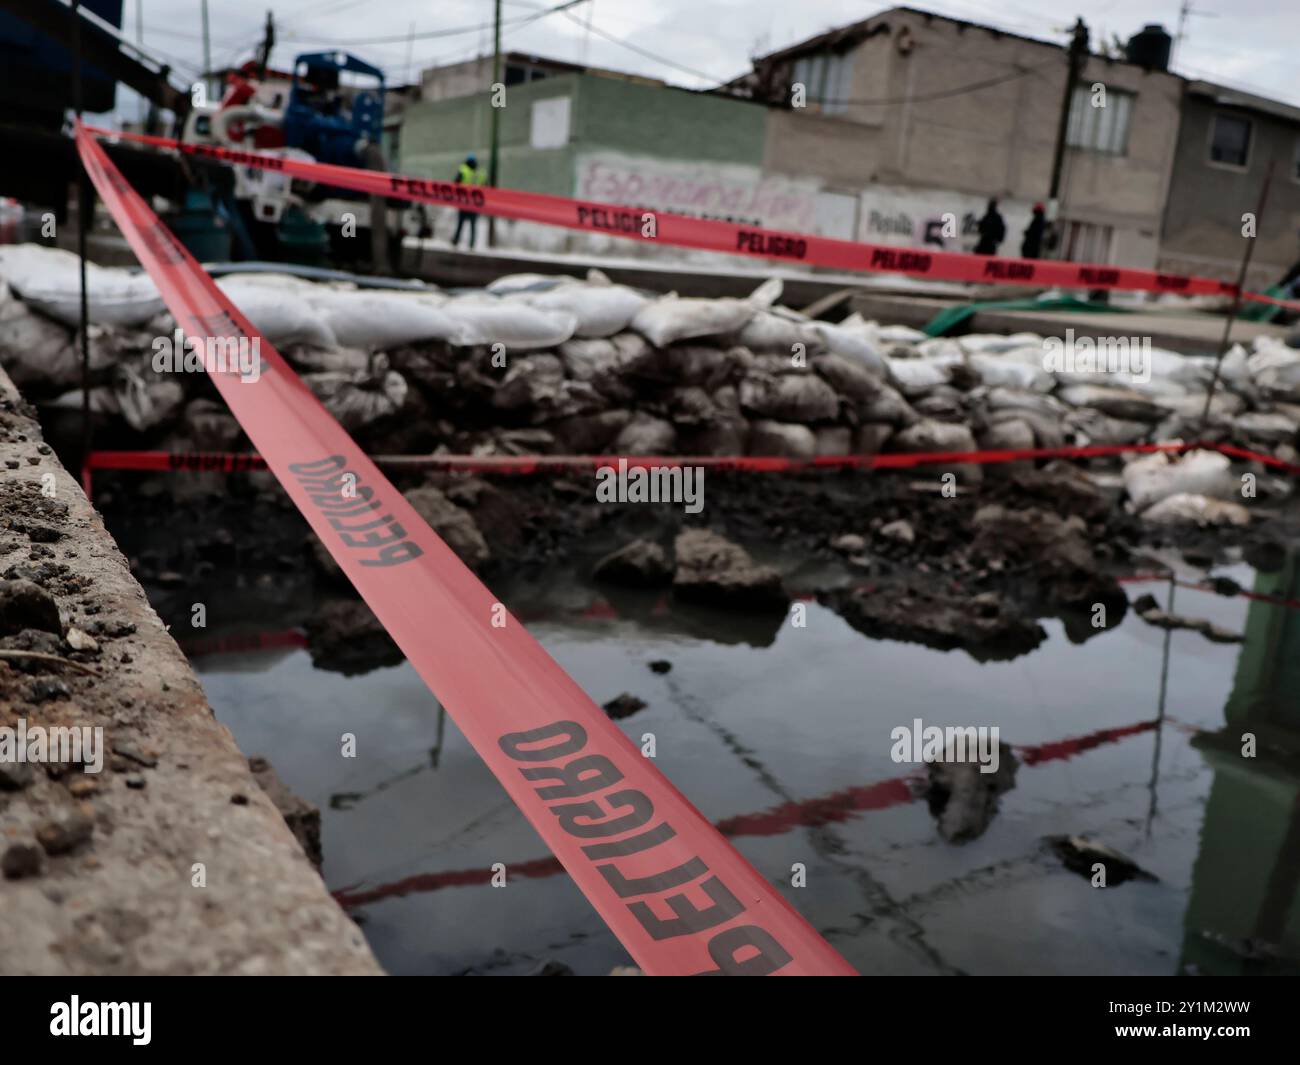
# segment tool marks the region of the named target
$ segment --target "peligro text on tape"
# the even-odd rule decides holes
[[[186,334],[259,337],[264,369],[255,382],[210,369],[211,378],[262,458],[405,655],[642,970],[652,974],[851,974],[851,968],[662,775],[489,592],[360,450],[267,341],[256,332],[128,184],[85,127],[77,124],[77,147],[96,189]],[[344,472],[354,475],[358,496],[345,498],[338,488]]]
[[[156,136],[86,127],[96,136],[115,137],[218,161],[277,171],[305,180],[381,196],[475,211],[504,218],[605,233],[625,238],[768,259],[777,259],[849,271],[901,273],[936,280],[997,284],[1147,291],[1196,296],[1235,295],[1236,284],[1216,279],[1099,264],[1022,259],[862,243],[803,234],[787,233],[659,211],[578,200],[517,190],[474,186],[281,157]],[[1243,299],[1300,310],[1300,303],[1280,300],[1255,292],[1242,292]],[[652,236],[645,222],[652,215],[654,223]]]

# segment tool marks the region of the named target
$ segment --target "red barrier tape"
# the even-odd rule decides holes
[[[405,655],[640,967],[649,974],[848,975],[853,970],[658,771],[460,561],[368,459],[281,357],[222,293],[127,182],[85,127],[77,124],[77,144],[84,167],[179,325],[192,337],[247,338],[258,343],[265,370],[254,383],[215,369],[209,375],[261,456]]]
[[[504,218],[558,226],[625,238],[851,271],[899,273],[935,280],[1030,286],[1147,291],[1185,295],[1235,295],[1236,284],[1215,279],[1096,264],[1008,258],[865,243],[772,230],[636,208],[521,191],[460,184],[328,164],[302,161],[202,144],[183,143],[171,138],[85,127],[96,136],[124,139],[218,161],[276,171],[301,179],[375,195],[473,211]],[[1259,293],[1242,292],[1243,299],[1300,310],[1300,302],[1279,300]]]
[[[1211,450],[1300,476],[1300,466],[1234,445],[1204,442],[1166,442],[1144,444],[1075,446],[1054,448],[994,449],[971,451],[818,456],[806,459],[766,456],[594,456],[541,455],[519,456],[434,455],[422,456],[370,456],[373,463],[384,468],[521,475],[555,472],[590,472],[602,468],[618,468],[693,467],[726,471],[789,473],[836,469],[903,469],[932,465],[981,465],[1040,459],[1070,459],[1116,456],[1121,454]],[[91,453],[85,468],[148,471],[204,471],[233,472],[267,469],[261,457],[253,453],[130,451],[99,451]]]

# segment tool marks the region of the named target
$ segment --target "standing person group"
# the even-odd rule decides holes
[[[978,223],[978,241],[974,249],[974,254],[995,255],[1006,236],[1006,226],[995,199],[989,199],[985,213]],[[1021,258],[1036,259],[1042,256],[1048,229],[1043,203],[1037,203],[1033,205],[1032,217],[1023,234],[1020,251]]]

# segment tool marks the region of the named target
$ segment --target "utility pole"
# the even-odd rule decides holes
[[[488,183],[490,187],[497,188],[499,172],[499,110],[492,97],[495,93],[495,87],[490,91],[491,117],[491,138]],[[494,27],[494,43],[493,86],[501,84],[501,0],[495,0]],[[488,247],[495,247],[495,217],[489,214],[488,223]]]
[[[142,0],[136,0],[136,34],[137,42],[142,52],[144,43],[143,26]],[[144,132],[147,109],[147,101],[142,95],[140,98],[139,119],[141,132]]]
[[[201,0],[202,32],[204,59],[204,75],[205,91],[211,88],[210,82],[212,71],[209,29],[208,7],[207,0]]]
[[[263,40],[259,46],[257,54],[257,66],[259,78],[265,80],[269,63],[269,59],[275,44],[275,30],[272,12],[268,10],[266,20]]]
[[[1080,16],[1074,26],[1068,52],[1068,69],[1057,133],[1046,219],[1055,225],[1059,212],[1059,196],[1069,120],[1075,88],[1089,52],[1089,36],[1087,27]]]
[[[90,380],[88,334],[87,243],[90,225],[95,203],[85,167],[81,164],[78,168],[77,188],[78,200],[77,223],[78,228],[80,340],[81,370],[81,431],[83,484],[86,476],[92,445],[92,429],[90,403]],[[72,0],[72,17],[73,103],[77,124],[81,123],[83,99],[81,31],[82,17],[78,0]]]

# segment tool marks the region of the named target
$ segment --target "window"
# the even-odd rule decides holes
[[[530,147],[537,149],[545,149],[562,147],[568,144],[570,128],[570,97],[564,96],[532,102],[531,114]]]
[[[1110,257],[1112,234],[1112,227],[1098,224],[1075,221],[1062,220],[1061,258],[1067,261],[1109,263]]]
[[[1252,125],[1249,119],[1224,113],[1216,113],[1213,117],[1210,145],[1210,162],[1244,169],[1247,165],[1252,135]]]
[[[1119,155],[1126,154],[1131,114],[1134,97],[1131,93],[1113,89],[1094,92],[1091,86],[1079,85],[1074,89],[1067,128],[1067,144],[1071,147]]]
[[[793,73],[793,81],[805,86],[807,103],[827,115],[840,114],[846,112],[850,88],[851,63],[849,54],[819,53],[811,56],[806,56],[796,61]]]

